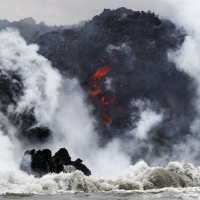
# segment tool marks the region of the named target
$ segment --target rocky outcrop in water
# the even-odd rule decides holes
[[[91,175],[91,171],[83,164],[82,165],[82,161],[79,157],[76,161],[72,161],[70,156],[68,152],[65,148],[61,148],[58,152],[57,151],[53,157],[52,154],[50,150],[48,149],[41,150],[35,151],[35,149],[29,150],[25,152],[21,162],[20,168],[30,174],[36,175],[36,176],[40,177],[48,173],[54,173],[67,172],[78,170],[82,171],[87,176]]]

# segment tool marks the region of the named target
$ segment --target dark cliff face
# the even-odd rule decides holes
[[[177,29],[175,25],[167,20],[161,20],[151,12],[136,12],[123,8],[115,10],[106,10],[101,14],[95,17],[79,30],[68,29],[61,32],[55,32],[47,33],[37,39],[36,42],[40,47],[39,53],[49,59],[52,63],[64,76],[77,77],[85,90],[88,94],[88,101],[94,105],[94,115],[97,119],[99,123],[97,128],[102,139],[102,144],[113,137],[125,137],[126,133],[134,128],[139,120],[141,111],[133,102],[140,100],[148,103],[153,111],[157,113],[163,112],[163,121],[149,132],[146,140],[138,151],[139,153],[133,153],[133,160],[142,157],[148,160],[149,152],[147,145],[149,143],[153,144],[153,153],[161,156],[163,151],[170,154],[173,150],[172,145],[184,141],[187,134],[191,134],[189,127],[196,114],[192,103],[195,93],[195,87],[192,79],[183,72],[177,70],[175,64],[169,61],[167,55],[169,51],[178,49],[184,40],[185,32],[181,29]],[[129,136],[129,138],[134,140],[134,136]]]
[[[68,26],[46,26],[44,22],[40,22],[38,25],[33,18],[29,17],[18,21],[9,22],[8,20],[0,20],[0,30],[2,30],[9,27],[12,28],[17,28],[20,32],[20,33],[25,39],[28,43],[30,43],[37,39],[40,36],[46,33],[46,32],[57,31],[65,29]]]
[[[169,61],[167,55],[169,51],[178,49],[183,42],[186,34],[182,29],[177,29],[176,26],[167,20],[161,20],[151,12],[136,12],[123,8],[115,10],[105,10],[100,15],[96,16],[82,26],[77,28],[48,32],[43,35],[40,34],[35,36],[35,41],[40,47],[39,53],[51,61],[54,68],[57,68],[64,77],[75,77],[79,80],[82,87],[88,95],[88,102],[94,106],[93,114],[97,121],[96,129],[99,133],[100,143],[103,146],[114,137],[119,137],[125,140],[136,140],[135,135],[127,134],[137,126],[137,122],[141,119],[141,112],[148,108],[158,114],[162,114],[162,121],[155,127],[151,128],[147,134],[147,138],[142,141],[137,152],[131,152],[134,161],[141,157],[148,162],[151,158],[151,154],[161,156],[163,152],[170,155],[173,151],[173,146],[185,140],[186,136],[191,133],[189,128],[196,115],[194,107],[192,103],[196,93],[193,80],[185,73],[177,70],[175,64]],[[19,137],[25,137],[30,141],[34,138],[38,138],[42,142],[52,134],[48,127],[43,128],[37,127],[30,129],[36,122],[32,112],[30,111],[17,116],[9,116],[10,120],[19,127],[20,132]],[[15,104],[19,96],[23,94],[23,86],[19,77],[15,75],[10,75],[1,74],[0,88],[1,92],[1,110],[7,115],[6,107],[11,103]],[[27,31],[31,31],[31,27],[36,26],[32,20],[20,22],[27,27]],[[29,43],[33,38],[30,33],[26,39]],[[138,105],[138,101],[144,102],[142,108]],[[148,143],[152,144],[152,148],[149,152]],[[4,25],[8,22],[4,21]]]

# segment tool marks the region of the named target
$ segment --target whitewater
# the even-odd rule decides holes
[[[92,199],[115,199],[119,198],[132,199],[173,199],[177,198],[188,199],[199,199],[200,189],[200,167],[195,167],[191,164],[187,163],[171,162],[164,168],[160,167],[149,167],[144,161],[140,161],[133,166],[129,166],[124,172],[117,176],[109,178],[109,175],[101,175],[97,173],[88,177],[83,175],[83,173],[78,170],[72,173],[48,174],[40,178],[36,178],[21,171],[17,170],[5,170],[0,172],[0,189],[1,187],[0,195],[1,195],[0,199],[4,198],[8,198],[38,199],[48,198],[57,199],[62,199],[67,197],[70,199],[86,199],[90,197]],[[174,177],[174,172],[180,175],[185,183],[185,188],[181,188],[178,182],[174,179],[174,184],[168,177],[163,174],[157,175],[155,170],[165,170]],[[171,187],[160,188],[158,187],[164,185],[171,185]],[[153,173],[153,180],[152,181],[152,175]]]

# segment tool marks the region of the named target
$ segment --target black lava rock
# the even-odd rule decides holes
[[[196,88],[194,80],[182,71],[178,70],[175,64],[168,59],[168,52],[177,50],[185,40],[186,32],[182,29],[178,28],[169,20],[161,19],[152,12],[137,12],[124,8],[113,10],[105,9],[100,15],[96,16],[79,29],[74,30],[70,29],[59,32],[52,32],[44,34],[35,41],[40,47],[39,53],[51,61],[53,66],[59,70],[63,76],[77,77],[82,87],[88,94],[88,100],[94,107],[93,114],[98,121],[97,129],[99,133],[100,145],[104,146],[113,138],[119,137],[129,140],[135,140],[135,136],[130,134],[127,138],[127,133],[135,128],[141,117],[141,110],[133,103],[138,101],[145,102],[152,106],[149,108],[157,114],[164,113],[162,122],[159,123],[157,127],[153,128],[147,133],[147,137],[143,144],[138,147],[138,151],[132,153],[134,163],[141,158],[150,163],[153,156],[160,157],[164,154],[173,155],[173,146],[182,142],[191,134],[190,126],[197,115],[193,102],[196,95]],[[151,143],[151,150],[148,148]]]
[[[38,177],[40,177],[48,173],[59,173],[63,171],[64,170],[64,166],[73,166],[78,170],[82,171],[87,176],[91,175],[91,171],[83,164],[82,165],[82,161],[79,157],[76,161],[71,161],[71,157],[70,157],[68,152],[65,148],[61,148],[58,152],[57,151],[53,157],[52,158],[51,151],[47,149],[35,151],[35,149],[29,150],[25,152],[20,166],[21,170],[25,171]],[[28,160],[29,162],[26,161]]]

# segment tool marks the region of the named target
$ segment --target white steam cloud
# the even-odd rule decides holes
[[[1,61],[0,68],[3,72],[8,73],[6,72],[11,71],[17,74],[21,77],[23,81],[24,91],[24,95],[20,99],[17,105],[17,108],[15,108],[11,105],[9,108],[10,112],[14,112],[21,113],[29,110],[34,107],[35,109],[35,115],[38,122],[44,125],[50,121],[50,118],[54,113],[57,106],[58,89],[60,85],[61,80],[61,76],[57,71],[52,69],[49,61],[44,58],[37,53],[38,49],[38,45],[27,45],[23,38],[19,35],[18,31],[12,29],[8,29],[4,30],[0,33],[0,57]]]
[[[63,79],[59,72],[51,67],[51,63],[46,59],[38,54],[38,46],[34,44],[27,45],[24,39],[20,36],[18,31],[11,29],[7,29],[0,32],[0,68],[5,75],[11,72],[18,75],[21,79],[23,87],[23,94],[19,99],[16,106],[11,104],[8,109],[9,113],[13,113],[20,114],[33,108],[34,115],[37,121],[35,126],[44,126],[49,128],[52,132],[52,140],[43,145],[35,144],[25,147],[28,149],[33,147],[42,149],[49,148],[55,153],[59,148],[63,147],[67,148],[73,160],[79,157],[84,160],[84,163],[93,171],[101,172],[102,170],[106,173],[110,175],[118,173],[127,167],[130,162],[129,157],[124,154],[119,140],[115,140],[111,142],[103,149],[98,147],[98,138],[95,129],[95,120],[91,115],[92,108],[86,102],[87,93],[86,95],[76,79]],[[19,167],[19,161],[25,149],[21,149],[21,145],[17,140],[16,135],[17,129],[13,127],[13,131],[9,127],[9,123],[2,123],[6,126],[7,132],[3,132],[5,128],[0,129],[0,143],[3,143],[0,148],[2,155],[0,158],[0,163],[5,163],[6,166],[9,166],[11,162],[15,163],[15,167]],[[3,122],[3,114],[0,118]],[[19,152],[17,155],[15,152]]]
[[[116,139],[107,144],[107,146],[103,148],[98,148],[98,139],[97,134],[95,130],[95,123],[97,123],[91,115],[92,107],[86,104],[86,95],[75,78],[70,80],[65,80],[62,85],[60,91],[58,100],[59,104],[58,108],[49,125],[54,134],[53,140],[47,146],[55,152],[61,147],[66,147],[73,159],[80,157],[84,162],[95,174],[99,176],[106,175],[110,176],[118,174],[130,164],[130,159],[122,149],[121,141]]]
[[[173,11],[169,17],[175,23],[180,27],[182,27],[187,31],[187,35],[183,44],[180,49],[174,52],[169,52],[169,59],[175,63],[178,69],[185,72],[193,78],[196,82],[198,86],[197,93],[198,97],[194,103],[199,114],[195,121],[191,126],[191,129],[194,135],[189,137],[186,144],[184,143],[177,146],[177,150],[179,157],[179,159],[184,160],[188,160],[194,163],[196,159],[195,156],[199,155],[198,146],[200,145],[199,136],[198,136],[200,129],[200,78],[199,80],[200,74],[200,16],[200,2],[196,0],[187,1],[185,0],[180,0],[174,1],[170,0],[164,1],[163,2],[170,7],[172,11]]]
[[[61,78],[60,74],[55,70],[52,69],[50,64],[48,60],[37,54],[38,49],[37,45],[27,45],[23,38],[19,35],[18,31],[12,29],[8,29],[0,32],[0,66],[1,72],[8,77],[10,73],[16,74],[21,78],[23,87],[24,87],[23,94],[15,106],[10,103],[8,110],[9,113],[13,113],[20,114],[33,108],[34,108],[34,113],[39,125],[47,125],[51,120],[51,116],[53,116],[57,105],[58,88],[60,84]],[[16,137],[17,129],[10,124],[8,119],[0,112],[0,119],[1,123],[0,132],[0,141],[1,145],[0,149],[1,153],[0,161],[1,165],[0,168],[8,166],[18,167],[20,159],[22,155],[23,151],[19,141]],[[18,82],[17,80],[13,80],[14,82]]]
[[[149,109],[148,109],[144,111],[140,114],[140,119],[137,123],[137,128],[136,128],[130,132],[133,135],[137,138],[142,139],[147,139],[147,135],[150,130],[154,127],[158,125],[162,120],[162,115],[160,115],[153,111]]]
[[[112,53],[113,50],[120,51],[124,53],[129,54],[131,51],[131,47],[130,47],[126,44],[124,43],[118,46],[112,45],[108,45],[106,49],[108,52],[108,53]]]
[[[15,127],[12,126],[6,116],[5,116],[0,112],[0,153],[1,151],[0,158],[0,170],[14,169],[18,167],[18,162],[19,164],[20,159],[19,155],[22,153],[21,146],[18,140],[15,136],[16,135],[16,131]]]
[[[159,114],[152,110],[151,106],[151,102],[147,100],[146,101],[138,100],[133,100],[132,103],[132,105],[138,108],[140,113],[140,117],[139,121],[134,125],[137,127],[130,131],[131,136],[132,135],[136,137],[135,138],[143,140],[147,139],[148,132],[153,128],[157,126],[162,121],[163,117],[162,113],[160,114]]]
[[[170,52],[169,54],[169,58],[176,63],[176,67],[177,66],[179,70],[183,70],[196,80],[199,85],[200,85],[200,81],[199,77],[200,73],[200,56],[199,58],[200,52],[200,2],[195,0],[187,1],[186,0],[182,1],[179,0],[174,2],[170,0],[165,3],[171,5],[174,11],[172,15],[171,16],[171,20],[179,26],[184,28],[186,30],[187,34],[187,35],[183,44],[179,50],[175,52]],[[198,92],[199,92],[200,95],[200,89]]]

